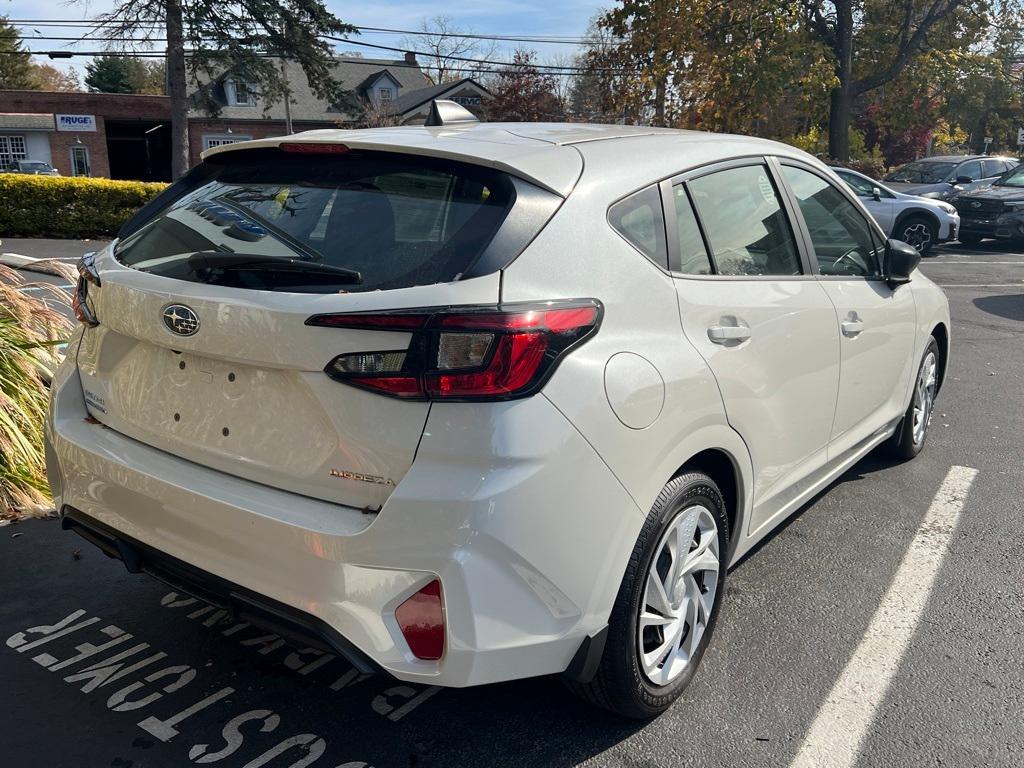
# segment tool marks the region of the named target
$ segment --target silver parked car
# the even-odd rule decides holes
[[[324,130],[209,149],[203,163],[140,212],[107,249],[83,261],[74,304],[82,324],[54,381],[46,432],[48,476],[64,524],[128,565],[233,608],[248,621],[331,648],[362,671],[383,670],[404,682],[461,687],[550,674],[563,674],[583,697],[625,716],[651,717],[666,709],[692,679],[712,636],[730,566],[874,447],[908,459],[922,450],[950,351],[950,318],[944,293],[917,269],[919,253],[884,234],[848,188],[823,163],[790,146],[752,138],[615,125],[478,123],[452,103],[455,123],[362,130]]]
[[[952,204],[939,200],[901,193],[863,174],[849,169],[834,167],[834,171],[854,192],[886,233],[915,247],[923,256],[927,256],[935,245],[957,239],[960,217]]]
[[[902,193],[943,200],[948,200],[960,192],[977,188],[991,183],[1001,175],[1019,164],[1019,160],[1011,157],[979,156],[934,156],[911,162],[886,175],[884,179],[891,188]]]

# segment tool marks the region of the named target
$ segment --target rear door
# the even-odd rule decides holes
[[[718,382],[730,424],[747,442],[754,468],[754,514],[747,532],[752,533],[801,492],[800,481],[825,463],[839,380],[839,348],[834,310],[820,283],[809,275],[781,199],[773,172],[764,160],[745,160],[692,173],[665,185],[669,227],[669,238],[682,324],[687,337],[707,361]]]
[[[297,493],[362,508],[379,509],[411,464],[428,414],[429,402],[397,400],[334,380],[324,373],[341,354],[368,353],[345,364],[371,367],[404,358],[413,334],[399,330],[310,326],[306,321],[313,315],[467,305],[495,305],[499,298],[500,271],[465,279],[515,213],[518,181],[501,172],[460,163],[373,152],[286,155],[278,150],[247,150],[216,156],[223,166],[98,258],[99,285],[89,285],[88,301],[100,324],[86,331],[78,361],[89,414],[111,429],[195,463]]]
[[[841,375],[836,411],[831,436],[830,458],[837,458],[871,438],[902,415],[914,363],[913,354],[916,329],[916,308],[911,290],[905,287],[890,289],[883,276],[884,240],[857,208],[823,173],[794,161],[782,160],[782,175],[801,212],[802,226],[815,254],[821,284],[835,307],[841,350]]]

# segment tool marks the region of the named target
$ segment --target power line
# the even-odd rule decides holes
[[[396,34],[425,37],[471,39],[504,42],[523,42],[539,44],[561,44],[584,45],[592,43],[620,44],[624,41],[612,41],[594,37],[578,36],[507,34],[490,34],[471,32],[433,32],[425,30],[412,30],[367,26],[352,25],[356,30],[373,34]],[[115,19],[82,20],[68,19],[7,19],[11,24],[62,27],[66,26],[79,27],[91,27],[118,26],[121,22]],[[150,24],[142,23],[135,27],[156,26],[162,28],[163,24],[155,23]]]
[[[518,65],[513,61],[499,61],[470,57],[432,53],[428,51],[408,50],[404,48],[375,44],[351,39],[324,35],[324,39],[332,42],[358,46],[398,53],[412,53],[427,59],[440,58],[450,61],[482,65],[499,68],[513,68]],[[89,41],[133,42],[138,43],[166,42],[166,38],[151,37],[145,38],[120,37],[100,38],[46,36],[22,37],[21,40],[34,40],[79,43]],[[582,67],[570,65],[544,64],[530,62],[528,66],[552,74],[563,75],[575,73],[588,74],[614,74],[618,70]],[[75,51],[72,55],[111,55],[110,52],[100,53]],[[52,51],[39,53],[55,58]]]
[[[0,50],[0,56],[11,55],[45,56],[51,59],[63,59],[97,57],[164,59],[166,54],[160,51],[140,52],[107,50],[97,51],[42,50],[8,51]],[[421,70],[457,72],[472,75],[490,75],[497,74],[497,70],[491,68],[467,67],[445,67],[424,63],[410,64],[399,61],[388,61],[386,66],[390,68],[409,68]],[[629,74],[623,70],[587,70],[585,71],[557,71],[547,73],[559,77],[583,77],[595,74]],[[359,58],[334,57],[337,62],[355,64],[375,64],[375,60]],[[260,58],[282,58],[275,54],[253,54]]]

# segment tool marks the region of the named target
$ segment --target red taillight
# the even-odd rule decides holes
[[[310,325],[340,328],[413,332],[407,350],[343,354],[331,361],[325,370],[331,377],[349,384],[403,399],[464,400],[507,399],[526,396],[539,390],[563,355],[596,331],[601,318],[601,305],[593,300],[565,302],[552,302],[542,305],[407,311],[391,313],[360,313],[313,316],[306,321]]]
[[[395,617],[402,633],[411,651],[417,658],[425,660],[437,660],[442,657],[444,650],[445,630],[441,586],[440,582],[435,579],[406,600],[395,610]]]
[[[304,154],[330,154],[334,155],[347,153],[351,150],[345,144],[313,142],[286,142],[279,145],[280,150],[291,153]]]

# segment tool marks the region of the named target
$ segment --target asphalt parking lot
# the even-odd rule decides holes
[[[53,521],[30,521],[0,529],[0,766],[144,768],[207,764],[229,768],[445,766],[1008,766],[1024,766],[1024,564],[1020,556],[1024,507],[1024,253],[996,244],[967,249],[954,243],[923,263],[923,271],[948,291],[953,313],[953,361],[936,410],[928,445],[917,461],[896,465],[868,457],[806,507],[731,572],[716,634],[694,683],[681,701],[662,717],[647,724],[618,721],[578,702],[551,678],[462,690],[441,690],[359,675],[340,659],[293,647],[143,576],[134,576]],[[18,250],[10,240],[0,250]]]

